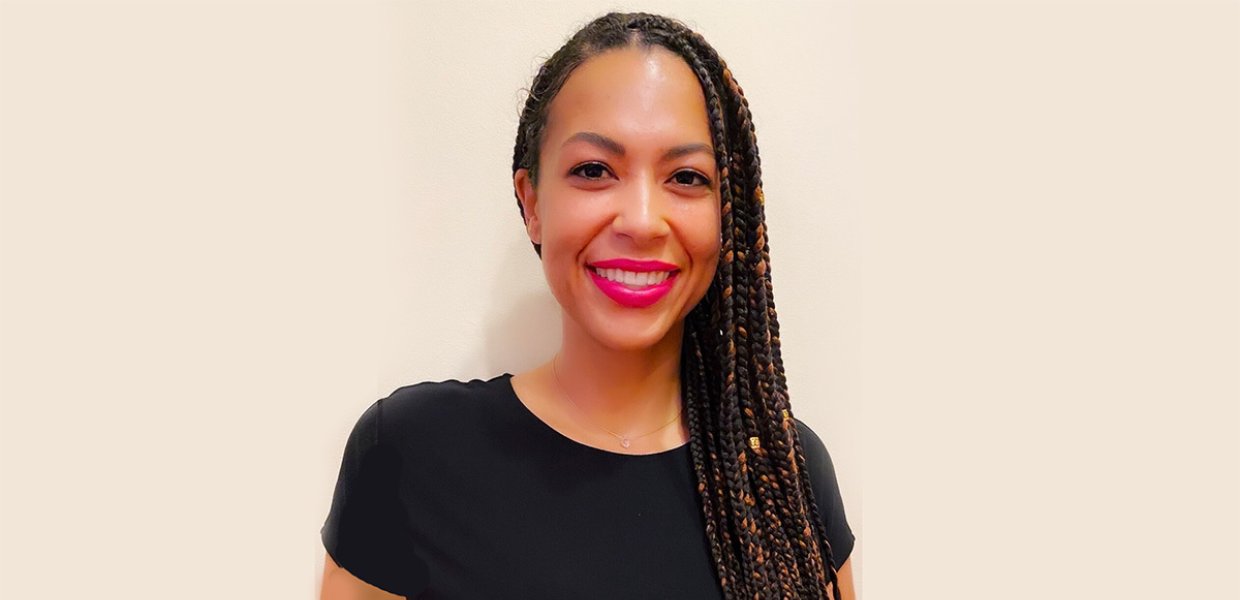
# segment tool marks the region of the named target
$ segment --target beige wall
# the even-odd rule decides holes
[[[537,64],[576,27],[614,4],[266,2],[6,3],[0,9],[0,462],[0,597],[312,598],[323,553],[318,537],[348,429],[365,406],[405,382],[514,373],[550,355],[557,337],[557,309],[523,233],[508,179],[517,107]],[[672,3],[629,5],[679,16],[704,33],[730,63],[753,106],[763,161],[774,275],[792,402],[832,451],[859,546],[854,555],[865,598],[1231,598],[1240,594],[1234,568],[1240,559],[1239,250],[1240,60],[1235,3],[1094,2]]]

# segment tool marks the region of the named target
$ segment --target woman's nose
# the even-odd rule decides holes
[[[667,207],[662,186],[650,176],[632,179],[620,192],[613,226],[616,232],[640,242],[668,235],[670,231],[666,213]]]

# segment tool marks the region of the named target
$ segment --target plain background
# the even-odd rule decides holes
[[[509,178],[517,109],[537,65],[581,24],[613,7],[668,13],[699,29],[730,63],[753,107],[763,162],[776,295],[793,406],[829,445],[859,544],[854,554],[863,598],[1237,598],[1240,561],[1240,210],[1240,12],[1234,2],[1177,2],[581,3],[261,2],[3,2],[0,21],[0,597],[312,598],[324,554],[319,540],[346,435],[363,408],[401,384],[520,371],[550,355],[558,335],[557,309],[522,229]]]

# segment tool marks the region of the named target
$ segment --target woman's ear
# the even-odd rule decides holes
[[[541,222],[538,216],[538,209],[537,194],[535,186],[529,175],[528,169],[520,168],[514,174],[514,186],[516,194],[521,204],[529,237],[534,244],[541,244]]]

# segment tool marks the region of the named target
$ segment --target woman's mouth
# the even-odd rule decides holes
[[[671,289],[680,272],[679,270],[638,272],[614,268],[599,268],[587,266],[592,280],[603,293],[620,305],[631,308],[642,308],[652,305],[665,296]]]

